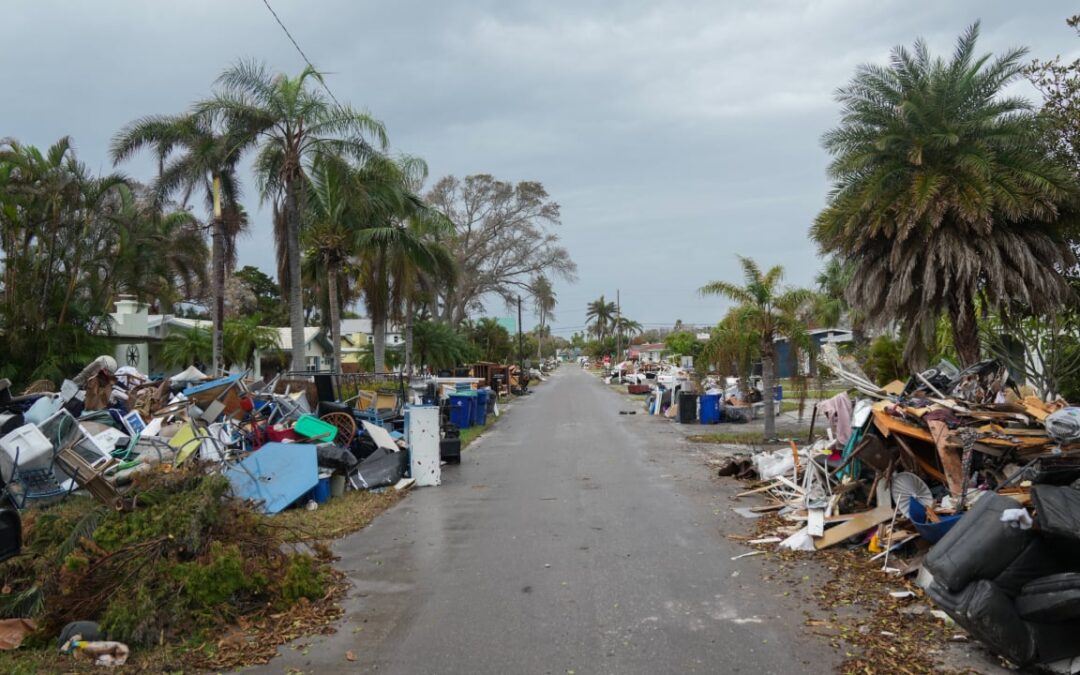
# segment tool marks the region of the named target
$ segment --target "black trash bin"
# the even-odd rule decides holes
[[[690,392],[680,391],[678,398],[678,418],[679,422],[688,424],[697,422],[698,408],[698,394]]]

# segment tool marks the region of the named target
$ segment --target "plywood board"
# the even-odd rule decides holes
[[[879,507],[859,514],[850,520],[825,531],[824,535],[815,541],[815,547],[820,550],[832,546],[869,529],[891,518],[893,514],[892,509]]]

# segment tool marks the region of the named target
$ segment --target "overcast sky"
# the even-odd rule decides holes
[[[506,180],[540,180],[562,207],[561,235],[580,271],[577,284],[558,283],[557,330],[566,334],[583,323],[586,302],[621,288],[623,313],[649,326],[716,322],[727,303],[697,297],[696,288],[713,279],[738,280],[735,254],[749,255],[764,265],[783,264],[790,284],[808,285],[821,263],[806,231],[827,195],[826,158],[818,139],[838,119],[833,94],[862,62],[885,62],[891,48],[923,36],[936,52],[950,52],[956,36],[975,19],[983,20],[983,51],[1026,45],[1038,58],[1080,54],[1080,41],[1063,21],[1077,6],[1065,1],[965,0],[766,0],[679,2],[646,0],[319,1],[270,0],[280,17],[337,95],[384,121],[395,149],[425,157],[434,177],[486,172]],[[72,135],[82,160],[105,171],[109,138],[124,124],[145,114],[179,112],[208,93],[215,76],[235,59],[254,57],[293,74],[304,64],[261,0],[157,2],[5,0],[0,8],[0,135],[43,146],[66,134]],[[240,261],[273,272],[268,212],[258,209],[253,187],[248,192],[254,232],[241,242]],[[143,181],[153,177],[148,159],[121,167]],[[490,313],[506,313],[498,302]]]

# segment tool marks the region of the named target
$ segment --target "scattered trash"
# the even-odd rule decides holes
[[[731,557],[732,562],[740,559],[764,554],[764,551],[752,551]]]

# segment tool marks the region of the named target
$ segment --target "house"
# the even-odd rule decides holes
[[[360,370],[360,362],[364,354],[368,353],[374,342],[374,333],[371,318],[343,319],[340,325],[342,361],[342,372],[356,372]],[[401,348],[405,344],[400,327],[392,324],[386,327],[386,345],[388,349]]]
[[[806,373],[812,376],[816,374],[816,356],[823,344],[830,343],[843,343],[852,341],[852,331],[848,329],[836,328],[821,328],[807,331],[811,344],[811,354],[802,354],[801,372]],[[775,352],[775,369],[777,378],[788,378],[794,376],[796,372],[796,366],[787,337],[779,337],[774,340]]]
[[[660,362],[665,352],[667,351],[664,343],[648,343],[637,345],[631,345],[628,349],[627,358],[637,358],[642,362]]]
[[[114,355],[120,365],[131,365],[146,374],[166,374],[171,370],[179,370],[183,368],[169,368],[162,362],[160,354],[163,342],[169,335],[178,331],[198,329],[208,330],[213,326],[210,320],[184,318],[169,314],[149,314],[147,305],[137,302],[132,296],[120,296],[115,305],[116,311],[110,315],[112,338],[114,342]],[[315,327],[305,327],[305,363],[298,369],[307,370],[333,370],[333,348],[323,329]],[[291,353],[291,328],[277,328],[280,348],[268,353],[256,352],[251,376],[255,378],[262,378],[264,368],[277,370]]]

